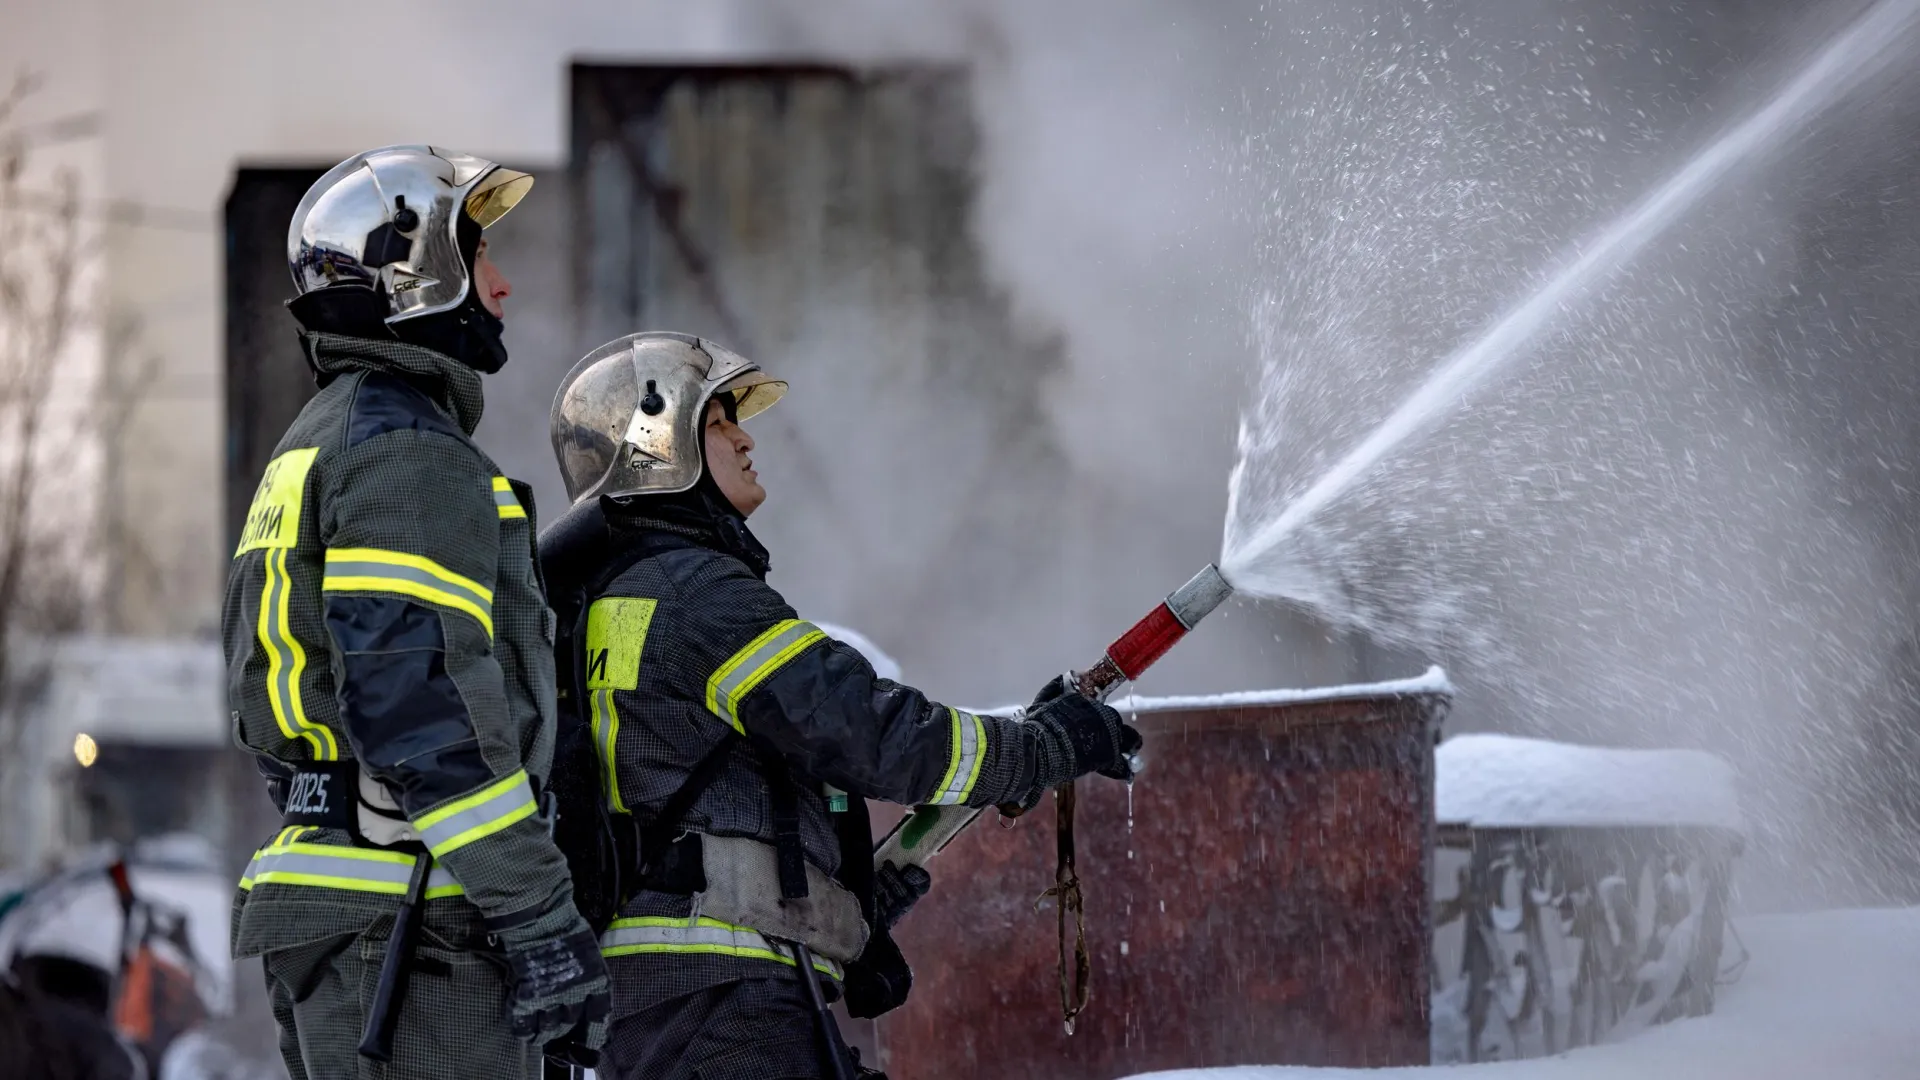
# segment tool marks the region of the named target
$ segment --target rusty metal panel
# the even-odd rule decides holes
[[[1423,695],[1154,713],[1139,717],[1151,764],[1133,792],[1100,780],[1081,785],[1077,840],[1093,960],[1092,1002],[1070,1036],[1060,1020],[1054,911],[1035,911],[1035,899],[1053,882],[1054,816],[1045,805],[1009,831],[984,823],[958,839],[934,864],[935,889],[897,931],[917,978],[911,1001],[878,1024],[887,1070],[909,1080],[1100,1080],[1153,1069],[1244,1064],[1379,1066],[1427,1064],[1434,738],[1447,698]]]

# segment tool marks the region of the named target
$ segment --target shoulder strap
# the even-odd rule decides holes
[[[724,768],[734,742],[734,736],[730,733],[717,742],[695,765],[684,782],[668,799],[654,820],[638,832],[640,863],[637,880],[643,887],[653,875],[673,842],[682,821],[701,795],[717,779]]]

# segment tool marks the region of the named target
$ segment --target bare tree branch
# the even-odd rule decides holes
[[[18,119],[38,80],[21,75],[0,98],[0,819],[11,814],[44,749],[33,738],[52,680],[58,640],[85,628],[97,606],[102,530],[93,472],[109,424],[121,424],[137,402],[139,382],[108,380],[99,386],[93,356],[81,353],[82,333],[96,333],[107,347],[135,356],[133,326],[102,319],[91,296],[98,249],[78,176],[68,169],[37,176],[29,157],[46,139],[48,124],[26,125]],[[0,820],[0,862],[16,856],[14,829]],[[137,380],[144,380],[152,359],[133,365]],[[120,393],[98,394],[110,382]]]

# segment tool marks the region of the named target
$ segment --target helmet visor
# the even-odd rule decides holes
[[[521,201],[533,185],[534,178],[528,174],[504,168],[494,168],[466,195],[465,208],[469,216],[484,229],[489,227]]]
[[[783,397],[788,390],[788,383],[771,377],[761,371],[754,370],[743,373],[716,389],[715,394],[729,394],[734,398],[736,422],[741,422],[766,410]]]

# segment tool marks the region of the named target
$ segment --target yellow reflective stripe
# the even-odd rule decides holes
[[[474,793],[445,804],[413,821],[415,829],[436,857],[441,857],[482,838],[489,836],[533,815],[538,810],[528,777],[523,769],[517,771]]]
[[[510,481],[503,476],[495,476],[492,483],[495,504],[500,519],[523,519],[527,517],[525,509],[519,502],[512,489]]]
[[[592,716],[591,725],[596,747],[603,766],[609,804],[616,813],[628,813],[619,790],[615,753],[619,726],[619,719],[614,697],[615,690],[611,686],[589,691],[592,701]]]
[[[290,595],[292,584],[287,568],[288,548],[267,548],[263,556],[264,580],[259,599],[257,637],[268,658],[267,695],[278,727],[290,741],[306,740],[312,749],[313,760],[327,761],[339,759],[338,743],[331,729],[307,720],[299,684],[306,665],[306,651],[290,630]]]
[[[411,876],[414,858],[403,853],[380,851],[297,842],[278,839],[255,854],[239,884],[246,891],[263,884],[329,888],[386,895],[404,895]],[[464,894],[464,890],[446,869],[436,864],[430,872],[424,897],[431,899]],[[298,835],[312,831],[311,827],[283,831],[281,836]]]
[[[746,732],[737,714],[738,704],[777,670],[809,646],[825,638],[825,634],[810,623],[799,620],[786,620],[776,624],[729,658],[708,680],[706,703],[709,710],[725,719],[741,734]]]
[[[950,765],[929,802],[942,805],[962,804],[970,795],[978,778],[985,755],[986,739],[984,723],[979,716],[949,707],[952,725]]]
[[[322,592],[395,592],[465,612],[477,620],[491,639],[493,632],[491,616],[492,591],[472,580],[447,569],[431,559],[404,553],[370,548],[329,549],[326,554],[327,573],[322,583]]]
[[[771,941],[752,929],[707,917],[645,917],[616,919],[601,937],[602,955],[608,957],[644,954],[717,955],[768,960],[794,967],[795,960],[775,947]],[[814,963],[816,969],[836,979],[842,978],[841,967],[832,961],[816,957]]]

